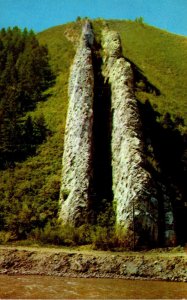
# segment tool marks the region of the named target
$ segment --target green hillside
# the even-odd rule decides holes
[[[61,170],[61,161],[63,150],[63,140],[68,100],[67,94],[69,70],[76,50],[76,46],[81,32],[82,25],[82,21],[73,22],[65,25],[56,26],[38,34],[38,38],[41,44],[47,45],[50,56],[50,64],[56,76],[56,80],[55,85],[50,88],[45,92],[48,97],[46,101],[39,103],[34,111],[30,112],[31,116],[36,117],[43,114],[48,128],[51,132],[46,141],[38,147],[36,155],[31,156],[23,162],[16,163],[15,167],[0,171],[0,203],[1,225],[0,241],[5,241],[16,238],[31,238],[36,239],[41,236],[41,229],[45,228],[44,233],[49,232],[52,225],[55,224],[57,218],[59,193]],[[124,56],[133,63],[135,72],[136,86],[136,95],[142,104],[147,100],[149,100],[154,109],[159,113],[158,120],[163,120],[166,113],[171,114],[171,121],[175,122],[177,117],[185,120],[177,123],[177,127],[183,135],[186,131],[187,119],[187,91],[185,81],[187,77],[187,38],[175,35],[144,24],[140,22],[110,20],[110,21],[97,20],[92,23],[96,34],[96,39],[100,40],[101,28],[107,25],[111,29],[118,31],[121,36]]]

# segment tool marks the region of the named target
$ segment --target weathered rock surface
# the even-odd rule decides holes
[[[157,243],[158,237],[158,207],[157,192],[150,174],[145,168],[144,148],[141,124],[137,103],[133,93],[133,75],[130,63],[125,60],[122,56],[120,38],[116,32],[105,30],[102,36],[102,43],[104,51],[104,75],[111,85],[111,90],[112,94],[111,99],[113,115],[112,126],[112,164],[114,201],[116,206],[116,222],[118,231],[122,231],[124,236],[130,246],[147,242],[150,243]]]
[[[160,231],[165,231],[162,238],[167,246],[174,244],[175,240],[174,220],[171,202],[164,189],[164,185],[158,190],[159,183],[155,184],[151,174],[146,168],[141,120],[137,101],[134,96],[133,75],[131,65],[122,55],[121,42],[118,33],[107,29],[103,31],[102,39],[103,55],[103,62],[102,79],[100,70],[94,72],[92,58],[92,48],[94,41],[94,37],[91,25],[88,21],[84,25],[81,38],[71,71],[69,82],[69,103],[64,144],[62,179],[60,198],[61,209],[60,216],[64,224],[70,223],[72,225],[77,226],[88,223],[92,212],[91,194],[97,194],[94,190],[94,179],[97,161],[92,157],[96,143],[99,151],[98,141],[96,141],[96,137],[109,144],[101,146],[106,150],[110,143],[105,137],[110,134],[106,132],[107,126],[95,126],[96,130],[101,130],[102,136],[97,134],[93,128],[93,119],[95,124],[98,120],[92,107],[99,109],[99,102],[94,107],[95,101],[103,101],[100,96],[94,98],[94,78],[99,78],[108,82],[107,87],[112,91],[104,96],[112,99],[107,99],[111,104],[111,108],[112,114],[107,114],[108,122],[112,124],[110,129],[111,149],[109,158],[106,153],[107,159],[103,165],[100,161],[101,169],[111,170],[107,165],[112,164],[112,182],[109,186],[105,185],[109,191],[104,192],[108,196],[112,185],[113,199],[116,215],[116,225],[117,233],[129,247],[140,246],[155,246],[160,243]],[[101,83],[100,89],[95,89],[98,93],[103,94],[101,89],[107,88]],[[164,221],[159,222],[160,215]],[[107,179],[99,177],[101,181]],[[102,184],[96,184],[101,188]],[[101,170],[102,175],[106,173]]]
[[[92,52],[90,47],[93,41],[93,34],[90,24],[86,23],[84,28],[71,71],[69,82],[69,104],[66,125],[63,159],[62,176],[62,182],[60,196],[61,208],[60,217],[64,223],[70,223],[76,225],[80,225],[88,221],[89,207],[89,195],[90,179],[92,175],[91,159],[92,135],[93,113],[93,94],[94,80],[92,62]]]

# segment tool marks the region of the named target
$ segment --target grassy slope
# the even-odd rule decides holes
[[[47,101],[39,104],[37,108],[32,114],[37,115],[43,112],[47,123],[52,133],[46,142],[39,147],[36,156],[28,158],[24,163],[19,163],[14,170],[1,171],[0,182],[0,195],[3,203],[9,202],[7,211],[15,215],[15,223],[21,218],[23,227],[33,222],[33,228],[37,224],[45,224],[48,218],[55,218],[58,206],[58,196],[60,180],[61,166],[61,160],[63,149],[63,139],[67,106],[67,90],[69,70],[75,51],[74,45],[77,40],[80,33],[81,24],[71,23],[55,27],[38,34],[40,42],[48,45],[51,58],[51,64],[53,69],[57,75],[56,84],[48,92],[51,94]],[[183,37],[177,36],[146,25],[139,24],[135,22],[127,21],[108,21],[109,27],[119,32],[122,40],[124,55],[134,63],[154,86],[160,90],[161,95],[157,96],[143,92],[138,92],[138,98],[143,101],[148,97],[152,103],[158,104],[158,110],[162,113],[167,111],[173,114],[179,114],[184,117],[187,125],[187,109],[185,80],[187,77],[187,39]],[[101,21],[95,21],[94,26],[97,32],[99,32],[104,23]]]

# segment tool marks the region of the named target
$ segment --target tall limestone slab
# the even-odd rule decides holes
[[[126,245],[132,248],[139,245],[156,246],[159,242],[160,231],[165,231],[162,235],[166,245],[171,245],[175,239],[173,211],[171,203],[163,184],[158,192],[158,181],[156,186],[153,179],[146,167],[144,153],[144,146],[140,116],[137,102],[134,95],[133,75],[130,63],[126,61],[122,55],[120,36],[115,31],[104,30],[102,37],[103,55],[103,78],[108,82],[107,87],[111,87],[111,102],[112,118],[107,121],[112,123],[111,149],[112,181],[113,201],[116,214],[116,233],[122,237]],[[93,138],[93,120],[96,112],[93,111],[94,101],[99,101],[100,97],[94,97],[94,76],[99,76],[93,72],[92,55],[92,48],[94,37],[90,23],[86,21],[71,71],[69,82],[69,103],[66,126],[64,146],[61,189],[60,194],[60,218],[64,224],[70,224],[74,226],[78,226],[89,222],[89,218],[92,214],[90,200],[94,193],[93,177],[97,161],[93,158],[95,138]],[[164,222],[158,222],[161,215]],[[165,225],[160,229],[160,223]],[[96,116],[94,122],[98,121]]]
[[[92,173],[92,136],[93,114],[93,97],[94,79],[92,61],[92,51],[91,49],[94,37],[90,23],[86,22],[83,28],[82,34],[71,71],[69,82],[69,104],[66,124],[62,170],[62,181],[60,195],[60,203],[61,209],[60,214],[60,218],[64,224],[68,223],[75,226],[78,226],[84,223],[87,223],[89,214],[89,192]]]
[[[157,193],[150,173],[145,169],[144,154],[144,148],[141,124],[137,103],[133,91],[133,75],[130,63],[126,61],[122,55],[120,37],[115,31],[104,30],[102,37],[102,44],[104,52],[104,69],[103,73],[106,79],[111,85],[111,99],[113,116],[112,125],[112,139],[111,143],[112,161],[113,185],[114,204],[116,211],[116,223],[117,233],[121,234],[129,247],[145,244],[157,244],[158,240],[158,204]]]

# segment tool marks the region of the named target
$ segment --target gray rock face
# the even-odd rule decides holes
[[[89,21],[86,21],[83,27],[82,34],[82,36],[86,42],[87,45],[91,47],[93,44],[94,40],[94,36],[91,25]]]
[[[121,43],[119,35],[115,31],[104,30],[102,37],[103,57],[103,75],[105,82],[108,81],[111,88],[111,102],[112,118],[108,122],[112,121],[111,144],[112,182],[113,198],[113,202],[116,214],[116,234],[122,238],[125,244],[130,247],[138,245],[157,245],[159,241],[159,216],[162,215],[165,229],[164,236],[166,245],[172,245],[175,239],[174,222],[172,207],[163,184],[159,189],[163,199],[163,211],[160,215],[160,198],[157,188],[151,175],[146,169],[144,153],[144,145],[142,133],[142,128],[138,105],[134,95],[133,78],[133,73],[130,63],[126,61],[122,55]],[[68,223],[75,226],[87,224],[92,213],[90,200],[91,193],[95,192],[93,183],[94,167],[97,162],[93,161],[92,155],[94,147],[93,128],[93,119],[94,115],[93,106],[93,101],[102,101],[96,96],[94,100],[94,75],[92,61],[92,48],[94,37],[90,23],[86,22],[84,26],[81,38],[71,71],[69,82],[69,103],[66,126],[64,146],[62,174],[62,181],[60,195],[60,203],[61,207],[60,218],[64,224]],[[110,160],[106,162],[110,165]],[[94,122],[98,121],[97,117]]]
[[[141,123],[136,100],[133,93],[133,76],[130,64],[122,57],[120,40],[117,33],[105,30],[102,36],[103,47],[105,55],[104,59],[105,65],[103,74],[111,85],[112,97],[111,101],[113,113],[112,134],[112,142],[111,146],[112,152],[113,194],[114,196],[114,203],[116,207],[116,219],[117,231],[127,239],[127,243],[131,246],[141,242],[141,239],[157,243],[158,237],[158,206],[157,193],[150,174],[144,167],[143,142],[141,131]]]
[[[93,35],[91,28],[87,25],[86,34],[84,30],[80,42],[71,71],[69,82],[69,104],[66,125],[63,159],[62,174],[62,182],[60,194],[60,200],[61,208],[60,217],[63,223],[69,223],[76,226],[88,222],[89,206],[89,195],[90,179],[92,175],[91,159],[92,135],[93,113],[93,95],[94,79],[92,63],[92,54],[90,46],[90,40]]]

